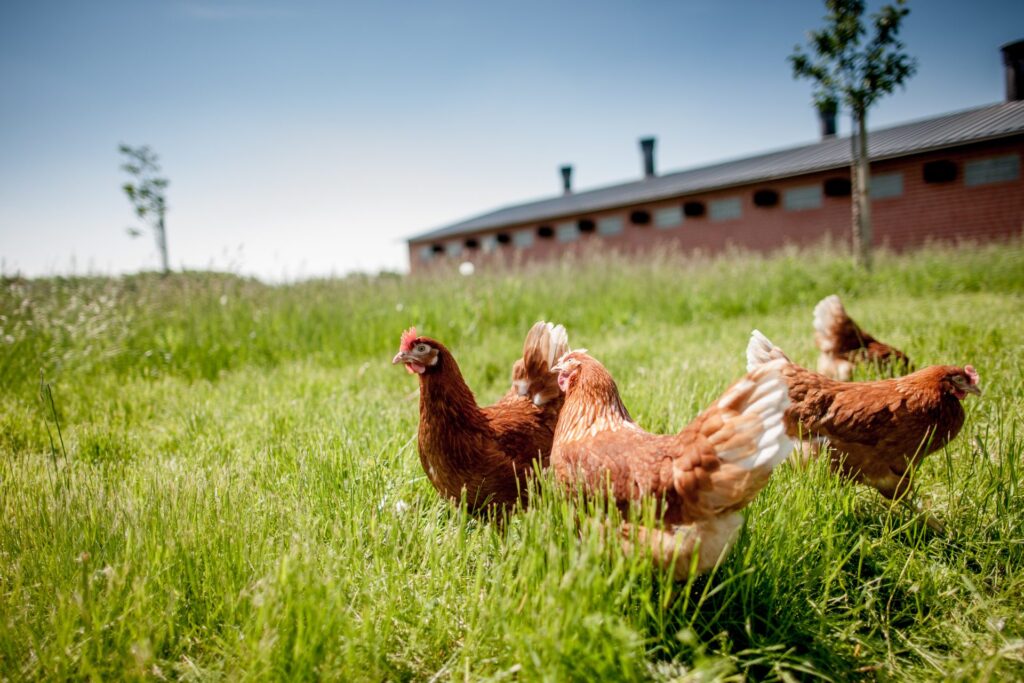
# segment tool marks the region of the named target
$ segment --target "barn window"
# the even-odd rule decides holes
[[[497,249],[498,244],[497,235],[483,235],[480,241],[482,250],[486,253],[492,252]]]
[[[507,233],[499,233],[495,236],[497,243],[503,245],[507,245],[512,241],[511,236]]]
[[[871,199],[884,199],[902,196],[903,192],[903,174],[899,172],[893,173],[872,175],[869,181],[870,195]]]
[[[654,222],[656,227],[660,229],[668,229],[676,227],[682,224],[683,220],[683,213],[681,205],[659,209],[654,212]]]
[[[568,242],[575,241],[579,236],[579,232],[577,226],[574,222],[566,222],[558,225],[556,229],[557,238],[559,242]]]
[[[554,229],[549,225],[543,225],[538,228],[537,233],[539,237],[547,239],[554,237]]]
[[[950,160],[938,160],[923,164],[923,178],[925,183],[942,183],[955,181],[957,177],[957,168],[956,163]]]
[[[783,201],[784,208],[789,211],[796,211],[820,208],[822,205],[822,188],[817,184],[804,186],[789,189],[784,192]]]
[[[448,256],[453,257],[457,257],[461,255],[463,247],[461,242],[455,241],[451,241],[446,246],[446,252]]]
[[[630,222],[635,225],[647,225],[651,222],[651,217],[649,212],[645,210],[635,210],[630,213]]]
[[[440,254],[444,253],[445,249],[443,245],[439,244],[435,244],[431,246],[431,251],[435,254]]]
[[[465,240],[464,245],[467,249],[477,249],[479,246],[479,241],[475,238],[469,238]]]
[[[694,218],[704,216],[706,211],[704,203],[699,201],[689,201],[684,203],[683,208],[683,212],[686,217]]]
[[[617,216],[607,217],[597,220],[597,230],[598,234],[606,236],[616,235],[622,233],[623,229],[623,222],[621,217]]]
[[[763,208],[768,208],[776,206],[779,202],[779,196],[777,191],[770,189],[761,189],[754,192],[753,199],[753,203],[757,206]]]
[[[1001,156],[972,161],[965,163],[964,176],[965,185],[973,186],[1018,180],[1020,172],[1020,156],[1015,154]]]
[[[851,182],[849,178],[837,177],[825,179],[823,186],[825,196],[830,197],[847,197],[851,195]]]
[[[577,227],[580,233],[593,233],[596,227],[595,223],[592,219],[584,218],[577,221]]]
[[[429,261],[433,258],[434,253],[433,248],[429,245],[423,245],[418,248],[419,259],[424,262]]]
[[[723,221],[737,219],[742,216],[742,205],[739,197],[730,197],[709,202],[709,218],[713,221]]]
[[[516,231],[513,235],[513,241],[515,246],[521,248],[527,248],[533,245],[534,239],[534,234],[532,230],[527,229]]]

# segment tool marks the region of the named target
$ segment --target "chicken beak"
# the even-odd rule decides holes
[[[982,395],[982,391],[980,385],[972,383],[965,386],[964,389],[968,392],[980,396]]]
[[[392,364],[395,365],[409,361],[406,352],[401,351],[395,355],[392,361]]]

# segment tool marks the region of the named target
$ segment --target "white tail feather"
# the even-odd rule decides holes
[[[726,420],[735,428],[737,436],[748,436],[745,447],[738,447],[717,454],[721,459],[747,469],[753,469],[767,466],[770,470],[786,459],[793,448],[793,443],[786,434],[783,421],[784,414],[789,404],[788,387],[781,373],[789,359],[777,358],[762,362],[751,370],[746,378],[719,399],[718,406],[733,413]]]
[[[513,369],[513,388],[519,396],[529,396],[533,403],[539,406],[544,404],[560,393],[555,382],[553,369],[557,360],[569,350],[567,333],[563,325],[555,325],[549,322],[539,321],[533,325],[524,343],[523,359],[517,362]]]
[[[764,335],[760,331],[756,329],[752,331],[750,340],[747,349],[747,368],[748,372],[752,371],[774,360],[780,360],[789,361],[788,357]]]
[[[549,345],[547,353],[547,360],[549,369],[553,367],[557,361],[564,353],[568,352],[569,348],[567,333],[563,325],[553,325],[549,323],[545,323],[549,330]]]
[[[815,341],[822,352],[828,353],[834,350],[835,342],[833,332],[837,319],[847,316],[839,296],[834,294],[824,298],[815,306],[813,314],[813,325],[815,332]]]

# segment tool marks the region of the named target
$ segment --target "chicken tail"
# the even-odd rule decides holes
[[[721,420],[705,420],[703,431],[714,447],[718,458],[722,461],[749,470],[766,468],[768,472],[785,459],[793,449],[793,443],[787,435],[783,421],[784,414],[790,402],[788,387],[782,372],[789,362],[783,357],[765,362],[750,370],[746,376],[728,389],[711,407],[719,413]]]
[[[514,364],[513,371],[513,388],[519,395],[530,397],[534,404],[540,406],[559,396],[561,392],[557,383],[557,373],[551,371],[559,358],[570,350],[566,331],[563,326],[541,321],[534,324],[526,338],[523,349],[523,357]]]
[[[838,295],[833,294],[823,299],[815,306],[813,314],[813,324],[815,332],[815,342],[821,352],[830,354],[839,351],[839,342],[838,335],[839,331],[854,324],[848,315]]]
[[[750,340],[747,349],[747,370],[750,372],[775,360],[783,360],[788,363],[789,359],[781,349],[776,346],[764,335],[760,331],[756,329],[752,331]]]
[[[729,388],[684,431],[693,431],[714,450],[702,452],[699,463],[694,459],[678,458],[673,461],[671,473],[665,472],[662,476],[670,475],[673,488],[687,502],[690,519],[695,521],[712,519],[728,512],[738,511],[749,503],[768,482],[772,471],[791,454],[794,446],[786,430],[784,415],[790,404],[788,388],[783,374],[788,362],[780,358],[757,366]]]

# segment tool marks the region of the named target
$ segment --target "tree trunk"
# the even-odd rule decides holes
[[[161,209],[157,225],[157,240],[162,262],[162,270],[164,275],[168,275],[170,271],[166,235],[163,209]]]
[[[855,258],[858,264],[871,271],[873,236],[869,190],[870,176],[867,139],[866,112],[855,113],[857,134],[854,141],[855,149],[854,160],[856,181],[852,184],[854,189],[853,202]]]
[[[860,223],[859,183],[858,160],[859,153],[858,136],[858,125],[856,115],[851,115],[851,121],[852,127],[850,136],[851,152],[850,176],[851,182],[851,244],[854,262],[859,265],[861,251],[860,240],[861,236]]]

